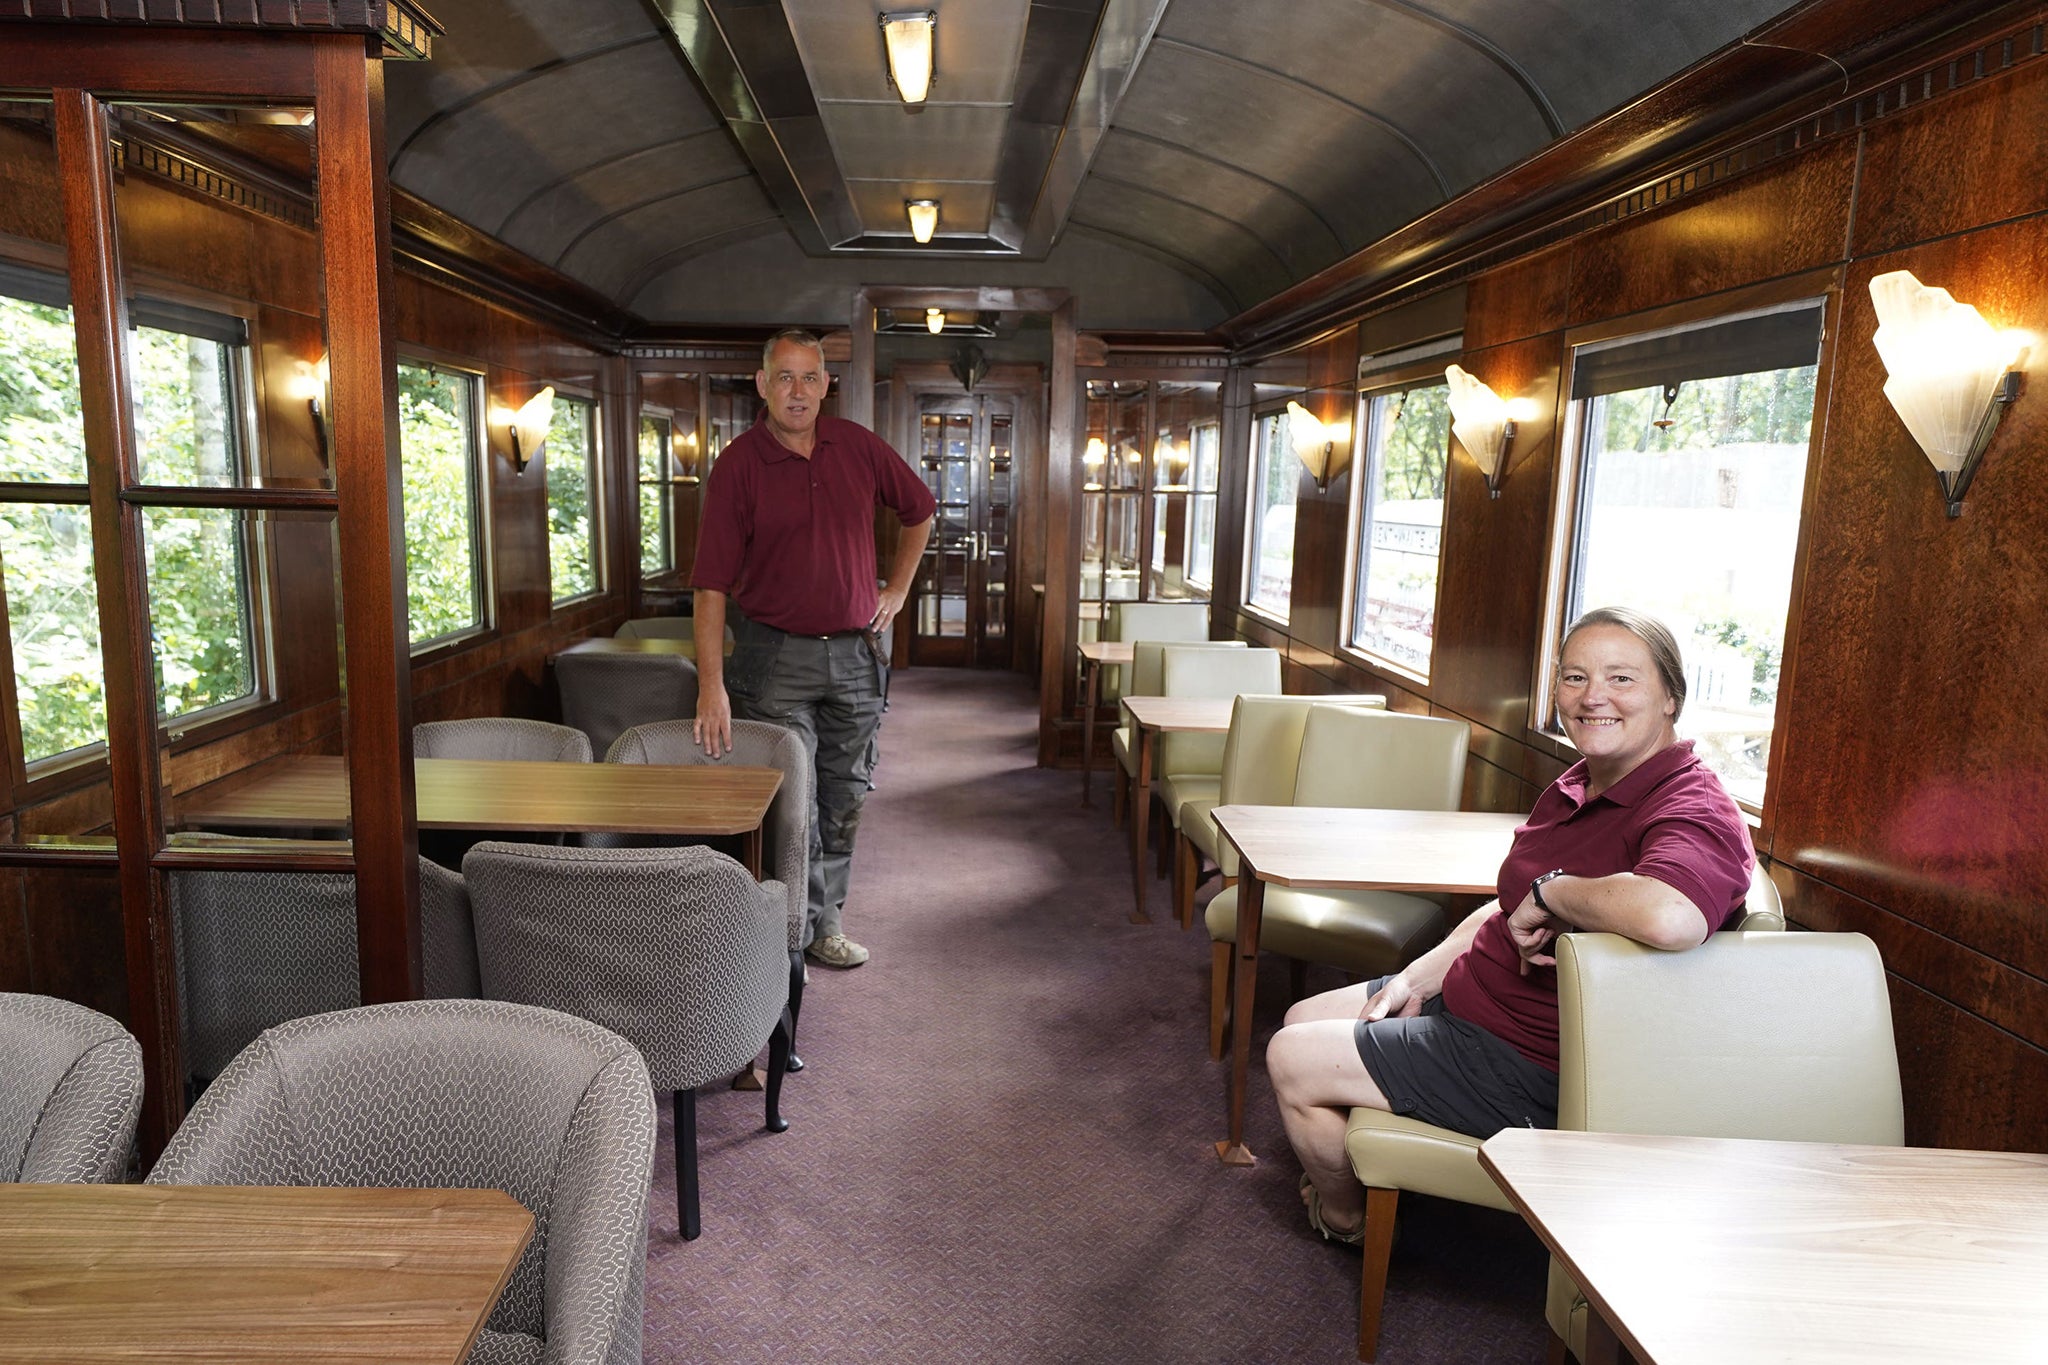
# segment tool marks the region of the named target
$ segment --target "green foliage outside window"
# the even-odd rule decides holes
[[[483,625],[477,568],[475,472],[476,460],[474,380],[467,376],[401,363],[397,369],[410,639],[415,642],[437,639]]]
[[[559,602],[597,592],[594,518],[592,508],[595,405],[587,401],[557,397],[545,446],[545,470],[549,515],[549,541],[552,599]]]
[[[0,583],[6,594],[24,758],[32,762],[105,740],[106,717],[89,514],[84,506],[14,502],[0,507]],[[207,509],[150,509],[143,523],[161,712],[168,719],[251,694],[254,686],[246,587],[248,578],[240,513]],[[131,335],[136,430],[146,478],[163,484],[233,483],[237,461],[230,349],[215,341],[139,327]],[[84,482],[85,447],[70,309],[0,296],[0,483]]]

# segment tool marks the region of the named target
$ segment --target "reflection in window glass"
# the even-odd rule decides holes
[[[1253,432],[1253,473],[1247,542],[1248,604],[1286,620],[1291,594],[1298,477],[1287,439],[1287,418],[1284,410],[1257,419]]]
[[[1426,680],[1430,667],[1451,420],[1447,385],[1438,383],[1374,395],[1366,401],[1366,430],[1371,449],[1362,485],[1351,644]]]
[[[664,573],[673,568],[673,543],[670,531],[670,509],[674,486],[669,482],[672,426],[668,418],[652,414],[642,414],[639,425],[638,446],[640,566],[643,575],[650,576]]]
[[[236,351],[218,340],[147,326],[136,326],[131,332],[132,382],[135,432],[142,482],[150,484],[219,487],[238,483],[240,421],[237,416],[234,370]]]
[[[255,690],[243,513],[229,509],[149,507],[142,510],[146,570],[161,715],[170,719],[250,696]]]
[[[478,483],[477,376],[401,362],[397,367],[410,639],[416,644],[478,628],[484,624],[480,576]]]
[[[557,603],[597,592],[598,530],[594,502],[596,475],[595,403],[557,395],[544,456],[549,516],[549,542],[552,600]]]
[[[1816,366],[1807,365],[1613,393],[1584,400],[1580,508],[1567,612],[1571,618],[1596,605],[1625,605],[1651,612],[1673,629],[1683,649],[1690,693],[1678,726],[1739,800],[1759,808],[1764,794],[1815,394]]]

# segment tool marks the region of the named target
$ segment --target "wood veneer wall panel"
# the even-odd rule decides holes
[[[14,872],[20,883],[32,986],[36,993],[52,995],[97,1009],[132,1027],[125,961],[124,930],[118,874],[112,870],[23,868]]]
[[[1466,287],[1467,305],[1463,335],[1464,347],[1470,352],[1563,329],[1567,324],[1572,278],[1572,251],[1569,244],[1531,255],[1475,277]]]
[[[1505,399],[1529,398],[1541,414],[1520,424],[1498,499],[1489,498],[1480,469],[1455,442],[1447,476],[1445,521],[1429,695],[1456,713],[1507,735],[1521,735],[1529,714],[1531,666],[1540,625],[1556,445],[1554,413],[1564,354],[1561,334],[1550,334],[1477,352],[1467,351],[1461,362]]]
[[[2037,62],[2010,75],[1873,125],[1866,133],[1854,238],[1855,255],[1868,255],[2048,209],[2048,98],[2048,63]]]
[[[1996,321],[2048,321],[2048,217],[2037,217],[1855,263],[1848,280],[1826,443],[1817,476],[1800,624],[1802,655],[1785,707],[1778,766],[1776,853],[1826,880],[2041,976],[2048,971],[2048,733],[2048,634],[2040,629],[2040,608],[2048,599],[2048,559],[2041,554],[2041,507],[2048,502],[2047,411],[2039,401],[2015,403],[1990,447],[1960,519],[1947,518],[1928,464],[1881,395],[1885,374],[1870,342],[1876,325],[1867,285],[1872,275],[1901,266],[1945,285]]]
[[[1850,202],[1856,167],[1855,141],[1840,139],[1778,165],[1766,167],[1723,188],[1705,191],[1681,200],[1666,210],[1634,216],[1574,243],[1569,313],[1573,324],[1610,318],[1838,262],[1846,249]]]

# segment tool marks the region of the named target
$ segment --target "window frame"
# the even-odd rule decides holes
[[[642,402],[637,405],[634,418],[633,485],[633,538],[635,574],[641,583],[663,583],[673,580],[678,574],[678,542],[677,489],[697,482],[679,473],[680,463],[674,446],[678,436],[675,409],[665,405]],[[652,572],[642,558],[646,530],[642,522],[642,493],[649,488],[656,489],[665,523],[663,541],[666,563]],[[642,425],[650,419],[663,422],[668,434],[661,456],[662,472],[650,480],[641,473],[639,443]]]
[[[1253,409],[1250,421],[1250,445],[1245,503],[1242,610],[1264,621],[1284,628],[1289,624],[1292,603],[1291,586],[1287,608],[1279,611],[1254,599],[1259,579],[1260,531],[1261,515],[1259,493],[1264,486],[1270,465],[1263,463],[1262,434],[1267,423],[1274,422],[1280,435],[1275,444],[1283,459],[1293,459],[1293,452],[1285,443],[1286,406],[1284,401],[1261,404]],[[1300,506],[1299,484],[1301,472],[1297,467],[1295,508]]]
[[[1367,371],[1367,362],[1362,362],[1352,426],[1351,486],[1347,515],[1347,539],[1340,606],[1339,655],[1351,661],[1427,688],[1431,672],[1419,672],[1356,643],[1358,576],[1365,545],[1366,519],[1372,481],[1373,427],[1369,417],[1377,400],[1391,393],[1444,384],[1444,368],[1458,357],[1461,338],[1453,336],[1444,342],[1428,343],[1429,358],[1403,361]],[[1447,438],[1445,454],[1445,490],[1443,517],[1439,525],[1438,574],[1432,604],[1431,671],[1434,664],[1434,623],[1442,604],[1444,572],[1449,544],[1450,443]]]
[[[609,484],[605,477],[606,451],[604,437],[606,407],[596,390],[572,382],[554,381],[557,405],[570,401],[590,407],[590,449],[588,461],[588,493],[590,528],[590,560],[592,583],[591,589],[567,597],[555,598],[551,534],[547,526],[552,513],[547,477],[552,467],[552,449],[544,450],[540,461],[542,476],[543,542],[549,546],[548,569],[551,617],[563,611],[576,608],[605,596],[609,589],[607,555],[611,530],[605,511]],[[637,561],[637,541],[633,550]]]
[[[411,639],[411,611],[408,591],[407,613],[409,656],[415,664],[493,636],[498,628],[494,541],[493,463],[490,433],[489,374],[484,362],[406,342],[395,349],[394,382],[397,367],[409,365],[464,378],[468,383],[471,413],[471,449],[469,453],[472,553],[475,566],[474,583],[479,619],[478,624],[420,640]]]
[[[159,692],[155,742],[163,756],[174,756],[263,722],[279,707],[273,622],[277,566],[269,532],[261,511],[237,508],[240,572],[248,629],[247,646],[251,688],[247,693],[171,717],[162,710]],[[239,345],[220,342],[229,352],[229,409],[240,488],[266,478],[269,452],[264,436],[265,374],[260,359],[266,346],[257,304],[211,293],[151,271],[130,269],[124,279],[127,300],[141,299],[240,321],[245,336]],[[7,626],[0,653],[8,668],[4,684],[6,763],[16,805],[32,804],[101,779],[109,748],[106,738],[32,760],[25,753],[10,617],[0,588],[0,625]],[[61,250],[26,240],[7,240],[0,263],[31,275],[47,275],[69,297],[68,261]],[[200,503],[179,504],[169,499],[146,504],[152,510],[206,510]],[[8,498],[32,506],[86,505],[82,500]],[[137,487],[170,493],[195,490],[198,485],[137,483]],[[125,364],[134,372],[132,337],[124,334]],[[84,485],[56,481],[51,487],[70,489]],[[129,333],[141,325],[131,315]],[[149,322],[155,331],[176,331]],[[20,481],[9,488],[32,487]]]
[[[1800,648],[1796,624],[1803,596],[1813,506],[1821,461],[1814,458],[1815,444],[1829,409],[1833,359],[1841,321],[1841,285],[1836,271],[1822,268],[1758,285],[1568,329],[1564,338],[1564,361],[1559,380],[1558,461],[1553,481],[1538,644],[1533,662],[1524,734],[1526,742],[1569,765],[1581,757],[1555,723],[1555,682],[1577,542],[1585,435],[1583,403],[1570,397],[1573,360],[1579,348],[1660,332],[1708,326],[1804,301],[1820,305],[1823,320],[1816,366],[1814,409],[1786,607],[1786,631],[1771,733],[1774,746],[1782,736]],[[1745,819],[1754,829],[1770,830],[1782,769],[1775,764],[1766,776],[1763,799],[1754,805],[1736,798]]]

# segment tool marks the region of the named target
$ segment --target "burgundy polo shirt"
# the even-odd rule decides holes
[[[1747,825],[1719,779],[1696,757],[1691,741],[1682,741],[1650,757],[1599,797],[1585,800],[1588,776],[1583,759],[1565,772],[1540,797],[1501,866],[1497,887],[1501,909],[1483,923],[1472,945],[1449,969],[1441,992],[1448,1012],[1482,1026],[1552,1072],[1559,1068],[1557,984],[1555,966],[1532,966],[1525,977],[1506,921],[1524,899],[1534,878],[1557,867],[1574,876],[1599,877],[1628,872],[1657,879],[1676,889],[1699,909],[1709,933],[1727,926],[1744,904],[1754,857]]]
[[[891,447],[858,423],[821,415],[809,460],[782,446],[762,419],[727,445],[711,468],[692,577],[692,587],[728,594],[748,618],[793,634],[823,635],[867,626],[877,609],[875,507],[889,506],[908,527],[932,517],[937,503],[927,487]]]

